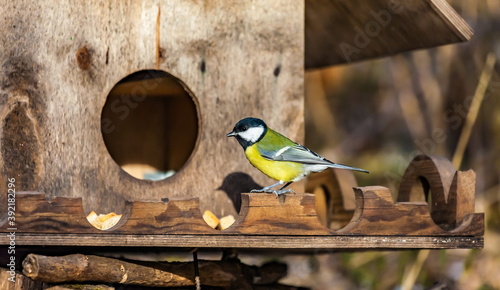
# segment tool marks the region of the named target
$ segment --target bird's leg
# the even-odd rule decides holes
[[[273,190],[270,189],[276,186],[283,184],[283,181],[281,181],[277,183],[263,188],[259,190],[255,189],[250,191],[252,193],[264,193],[262,192],[269,193],[273,193],[277,195],[278,197],[278,195],[277,191]]]
[[[292,182],[287,182],[286,184],[277,191],[275,193],[277,197],[282,194],[293,192],[294,193],[296,192],[292,189],[284,190],[285,188],[289,186]]]
[[[279,197],[279,195],[288,193],[292,192],[295,193],[293,189],[284,190],[285,188],[289,186],[292,182],[288,182],[278,190],[274,190],[270,189],[276,186],[279,185],[280,185],[284,183],[285,182],[281,181],[277,183],[270,186],[265,187],[259,190],[253,190],[249,191],[252,193],[256,192],[261,193],[263,192],[268,193],[273,193],[277,196],[275,197]]]

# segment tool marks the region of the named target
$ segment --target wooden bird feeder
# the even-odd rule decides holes
[[[3,49],[0,55],[0,144],[1,232],[15,232],[17,246],[108,246],[305,249],[474,248],[483,247],[484,214],[474,212],[475,174],[471,171],[457,171],[447,160],[432,156],[418,156],[410,163],[394,201],[390,190],[381,186],[357,187],[351,174],[332,170],[312,176],[306,184],[296,185],[294,193],[277,200],[274,195],[244,193],[271,182],[245,161],[240,146],[225,137],[236,121],[248,115],[263,118],[272,127],[297,141],[303,141],[303,70],[394,54],[398,52],[468,40],[472,34],[470,27],[443,1],[359,1],[341,0],[201,1],[123,2],[78,1],[67,6],[48,1],[4,3],[0,39]],[[85,218],[91,210],[104,213],[114,211],[124,214],[118,224],[106,231],[95,229]],[[230,228],[220,231],[209,228],[200,213],[208,208],[217,215],[235,214],[237,220]],[[11,218],[9,187],[15,188],[15,222]],[[10,237],[2,233],[0,243],[8,246]],[[425,185],[419,193],[415,190],[421,182]]]
[[[398,194],[398,201],[394,202],[390,190],[381,186],[354,187],[356,207],[352,210],[346,209],[343,202],[332,204],[336,209],[327,211],[350,216],[350,220],[333,218],[334,222],[346,222],[339,230],[333,230],[320,221],[316,208],[323,204],[315,204],[315,195],[307,193],[283,196],[283,201],[269,194],[243,193],[240,213],[235,223],[228,229],[221,231],[210,228],[202,219],[198,198],[171,199],[167,202],[137,201],[127,203],[124,216],[116,226],[106,231],[97,230],[86,220],[81,198],[54,197],[44,194],[27,192],[18,194],[16,198],[16,226],[22,237],[22,243],[37,245],[94,246],[154,246],[169,247],[268,248],[310,249],[321,248],[454,248],[458,247],[475,248],[482,247],[484,228],[484,215],[474,213],[474,198],[475,176],[473,171],[456,171],[446,159],[422,155],[415,158],[405,172]],[[330,170],[316,176],[307,184],[311,191],[318,188],[339,200],[350,193],[343,191],[337,170]],[[427,193],[412,191],[415,183],[423,179],[429,186]],[[13,227],[7,222],[0,228],[1,232],[11,232]],[[428,199],[431,195],[433,201],[431,205],[424,201],[411,201]]]

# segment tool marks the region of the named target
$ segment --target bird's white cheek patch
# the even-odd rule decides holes
[[[239,134],[243,139],[248,141],[251,142],[256,142],[264,132],[264,128],[262,127],[252,127],[243,132],[240,132]]]

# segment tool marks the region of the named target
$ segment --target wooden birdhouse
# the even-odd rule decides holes
[[[7,221],[8,187],[16,190],[16,228],[25,245],[55,245],[92,246],[109,244],[127,246],[286,248],[353,248],[482,247],[482,215],[474,213],[474,174],[458,172],[438,157],[420,156],[411,165],[422,171],[416,177],[407,172],[403,185],[411,186],[418,176],[431,179],[433,199],[440,201],[429,208],[423,203],[413,204],[408,187],[401,187],[399,200],[393,201],[387,187],[359,187],[353,193],[351,183],[346,187],[337,173],[330,171],[294,188],[297,193],[280,200],[265,194],[240,194],[272,183],[246,161],[239,145],[225,137],[237,121],[248,116],[260,117],[276,130],[299,142],[303,142],[304,128],[303,70],[393,54],[398,52],[467,40],[473,35],[466,23],[443,1],[351,1],[347,0],[267,1],[110,1],[78,1],[66,6],[49,0],[35,2],[7,2],[2,5],[0,67],[0,182],[3,223],[1,231],[10,231]],[[342,208],[335,216],[318,220],[314,194],[304,194],[306,188],[308,192],[325,191],[350,192],[351,202],[328,206]],[[108,231],[100,231],[89,225],[85,217],[92,210],[98,212],[117,212],[125,214],[118,224]],[[225,231],[216,231],[208,227],[200,216],[206,208],[220,216],[231,214],[237,216],[235,224]],[[420,222],[408,227],[410,215]],[[337,222],[339,229],[329,229],[330,222]],[[2,244],[9,244],[7,237],[1,237]]]
[[[199,197],[202,208],[221,214],[236,214],[232,200],[241,192],[250,190],[254,183],[268,183],[265,179],[241,158],[241,149],[225,137],[239,119],[248,116],[262,117],[273,126],[299,141],[303,134],[303,105],[304,3],[293,1],[266,2],[230,1],[222,3],[171,1],[154,3],[100,2],[83,2],[72,5],[57,5],[45,0],[32,10],[30,4],[4,7],[5,14],[2,37],[2,95],[1,104],[3,189],[6,178],[15,177],[17,190],[43,192],[52,196],[83,197],[86,211],[123,211],[126,200],[160,200],[164,198]],[[229,193],[221,188],[229,183]]]

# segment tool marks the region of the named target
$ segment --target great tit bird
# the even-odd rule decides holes
[[[334,163],[326,159],[305,147],[292,141],[286,137],[268,127],[262,119],[254,118],[246,118],[241,120],[234,126],[233,131],[225,135],[228,137],[235,137],[243,148],[246,156],[250,163],[270,178],[280,181],[270,186],[257,190],[253,190],[250,192],[262,192],[273,193],[277,196],[294,191],[291,189],[285,190],[285,188],[291,184],[304,178],[312,172],[320,172],[328,168],[334,168],[345,169],[369,173],[365,170],[344,165]],[[272,188],[279,185],[284,185],[278,190],[272,190]]]

